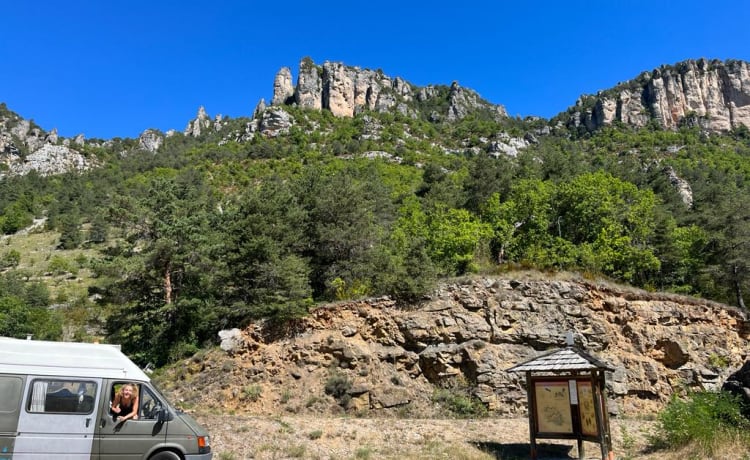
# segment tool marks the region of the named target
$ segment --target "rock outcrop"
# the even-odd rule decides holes
[[[750,359],[738,370],[729,376],[726,381],[722,386],[722,390],[729,392],[738,397],[743,402],[743,414],[748,418],[750,418]]]
[[[447,98],[447,112],[436,115],[451,121],[460,119],[478,109],[488,111],[498,118],[508,117],[503,106],[494,105],[482,100],[476,92],[461,87],[454,81],[448,93],[435,90],[430,87],[420,90],[399,77],[392,78],[379,71],[347,66],[342,63],[326,61],[322,66],[317,65],[307,57],[300,62],[297,83],[292,92],[290,68],[285,67],[280,70],[274,81],[274,94],[272,100],[272,106],[295,104],[300,107],[318,110],[329,110],[337,117],[351,117],[360,110],[371,110],[380,112],[395,111],[411,116],[416,116],[414,101],[425,102],[437,97]]]
[[[583,96],[572,110],[571,125],[576,126],[583,125],[591,131],[616,121],[637,127],[642,127],[653,121],[665,129],[675,129],[683,125],[697,125],[710,131],[726,131],[740,125],[750,127],[750,63],[736,60],[724,61],[699,59],[685,61],[672,66],[664,66],[642,74],[635,79],[593,96]]]
[[[190,121],[183,132],[183,134],[187,136],[198,137],[203,133],[211,126],[211,122],[210,118],[206,112],[205,108],[202,105],[199,109],[195,119]]]
[[[287,67],[283,67],[277,74],[274,81],[274,89],[272,103],[274,105],[282,105],[291,102],[294,96],[294,87],[292,79],[291,69]]]
[[[138,143],[139,147],[144,150],[154,153],[160,148],[164,141],[164,136],[157,130],[151,129],[147,129],[139,136]]]
[[[7,167],[7,172],[0,172],[0,177],[18,175],[25,175],[32,171],[36,171],[40,176],[46,176],[73,171],[83,171],[91,168],[96,164],[76,151],[64,145],[58,145],[44,144],[42,147],[30,154],[23,157],[16,154],[0,155],[0,163],[4,163]]]
[[[82,171],[93,167],[96,163],[95,159],[87,157],[70,147],[70,140],[61,138],[58,134],[56,128],[47,133],[31,122],[10,111],[2,104],[0,108],[0,166],[0,179],[7,176],[25,175],[34,170],[42,176],[54,175],[72,171]],[[84,142],[82,134],[76,140],[80,138],[82,146]]]
[[[632,413],[658,410],[674,393],[689,388],[718,389],[724,379],[749,357],[750,325],[747,312],[687,297],[655,295],[641,291],[607,288],[578,280],[544,280],[522,275],[515,278],[478,278],[442,286],[418,308],[400,309],[388,298],[323,306],[283,331],[263,322],[249,325],[239,337],[233,332],[231,355],[221,354],[192,367],[203,388],[195,403],[254,411],[254,405],[240,398],[241,389],[252,383],[263,387],[263,409],[271,413],[307,411],[310,398],[329,401],[332,408],[365,411],[404,406],[426,415],[434,405],[431,399],[436,388],[464,388],[493,412],[502,415],[521,414],[527,409],[523,377],[506,371],[510,367],[553,348],[564,346],[566,333],[574,332],[582,347],[616,368],[607,376],[611,410]],[[350,382],[348,397],[337,401],[327,397],[324,386],[333,377]]]

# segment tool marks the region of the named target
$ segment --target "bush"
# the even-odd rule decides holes
[[[705,458],[712,458],[729,446],[736,446],[739,439],[741,445],[750,446],[750,422],[741,415],[741,403],[735,396],[725,392],[696,392],[690,394],[685,398],[673,397],[659,417],[658,432],[651,441],[658,447],[674,449],[690,446],[700,452],[696,453]]]
[[[0,269],[17,267],[19,265],[21,258],[20,252],[14,249],[12,249],[7,252],[3,253],[0,257]]]
[[[242,398],[254,402],[258,401],[262,394],[262,387],[259,385],[251,385],[244,388]]]
[[[432,401],[448,410],[452,414],[457,417],[464,418],[470,418],[486,416],[487,410],[483,403],[471,394],[471,389],[466,381],[462,378],[457,378],[447,383],[444,388],[439,388],[435,390],[432,396]]]
[[[78,272],[78,268],[70,261],[63,257],[58,255],[54,255],[51,259],[48,266],[48,270],[54,275],[61,275],[69,273],[75,276]]]
[[[324,389],[325,393],[335,398],[342,407],[346,407],[348,404],[351,398],[348,392],[352,388],[352,383],[345,374],[335,373],[329,377],[325,383]]]
[[[486,416],[486,409],[482,403],[474,398],[466,394],[459,393],[449,389],[437,389],[434,393],[432,398],[433,402],[440,404],[454,415],[460,418],[470,418]]]

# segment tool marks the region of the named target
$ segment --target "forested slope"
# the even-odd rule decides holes
[[[83,340],[102,334],[140,362],[162,364],[186,356],[215,340],[217,331],[263,317],[284,323],[304,315],[318,302],[388,295],[405,306],[420,299],[440,278],[473,273],[491,274],[518,267],[576,271],[586,276],[602,276],[650,290],[688,294],[745,308],[743,296],[749,285],[747,256],[749,207],[750,133],[744,125],[716,132],[696,124],[666,129],[654,123],[637,128],[617,121],[591,130],[537,118],[511,118],[457,85],[402,89],[397,94],[387,87],[380,92],[395,101],[393,106],[360,106],[349,116],[335,117],[330,110],[283,104],[260,105],[252,117],[211,121],[203,111],[184,133],[151,131],[140,139],[62,140],[26,122],[2,105],[2,164],[15,165],[32,155],[41,143],[63,147],[82,157],[81,168],[62,173],[9,174],[14,166],[0,167],[0,228],[7,237],[1,247],[0,310],[2,335],[58,338],[73,318],[101,326],[74,331]],[[35,218],[46,218],[46,229],[59,233],[59,251],[87,251],[84,258],[60,252],[62,271],[73,277],[86,276],[86,289],[74,296],[57,297],[48,271],[41,271],[11,244]]]

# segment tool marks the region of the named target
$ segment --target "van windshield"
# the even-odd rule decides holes
[[[177,410],[172,404],[169,400],[170,399],[166,398],[160,389],[155,383],[154,381],[150,381],[150,386],[153,391],[156,395],[170,410],[175,411]]]

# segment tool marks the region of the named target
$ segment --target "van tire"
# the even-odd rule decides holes
[[[172,451],[161,451],[151,456],[149,460],[181,460],[181,456],[176,453]]]

